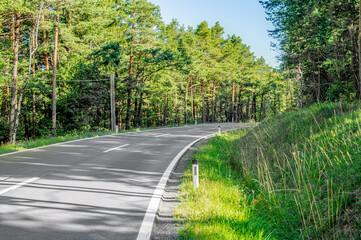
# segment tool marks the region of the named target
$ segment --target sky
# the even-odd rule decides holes
[[[251,51],[258,57],[264,57],[267,64],[273,67],[277,67],[279,63],[276,59],[277,54],[271,47],[271,42],[276,42],[268,34],[267,30],[272,30],[273,28],[271,23],[267,21],[265,12],[258,0],[148,0],[160,7],[163,20],[168,24],[173,19],[177,19],[180,24],[186,27],[191,26],[194,28],[203,21],[207,21],[209,26],[213,26],[218,21],[224,29],[225,36],[234,34],[240,37],[246,45],[250,46]]]

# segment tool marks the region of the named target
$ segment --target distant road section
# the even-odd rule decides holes
[[[11,240],[90,240],[137,239],[140,230],[146,213],[156,189],[164,173],[174,158],[188,145],[198,139],[217,133],[220,124],[222,131],[249,127],[254,124],[233,124],[229,123],[158,129],[148,131],[127,133],[73,141],[7,155],[0,155],[0,239]]]

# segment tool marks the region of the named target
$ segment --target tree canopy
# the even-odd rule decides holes
[[[22,1],[13,1],[3,1],[0,7],[1,27],[0,91],[1,113],[0,141],[3,142],[49,135],[110,128],[110,75],[115,74],[116,121],[121,129],[161,126],[172,124],[185,124],[205,122],[262,120],[267,114],[272,114],[289,107],[284,92],[283,75],[267,65],[263,59],[257,59],[239,36],[225,36],[223,28],[218,22],[212,27],[204,20],[195,29],[183,26],[175,20],[167,24],[162,21],[159,7],[145,0],[42,0]]]

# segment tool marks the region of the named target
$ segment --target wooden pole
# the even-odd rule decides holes
[[[116,126],[115,109],[115,80],[114,82],[115,76],[113,72],[110,76],[110,92],[111,110],[111,131],[114,132],[116,131]]]
[[[56,14],[54,18],[55,20],[55,30],[54,43],[54,47],[53,64],[53,70],[52,89],[52,131],[55,136],[56,133],[56,78],[57,70],[58,50],[58,44],[59,28],[58,23],[59,19],[57,15]]]

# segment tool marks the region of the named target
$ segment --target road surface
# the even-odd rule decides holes
[[[218,125],[209,125],[158,129],[147,131],[105,136],[89,139],[72,141],[32,150],[8,155],[0,156],[0,240],[89,240],[136,239],[143,222],[144,217],[155,190],[165,171],[177,154],[188,145],[195,140],[218,132]],[[251,126],[248,124],[221,124],[222,131]]]

